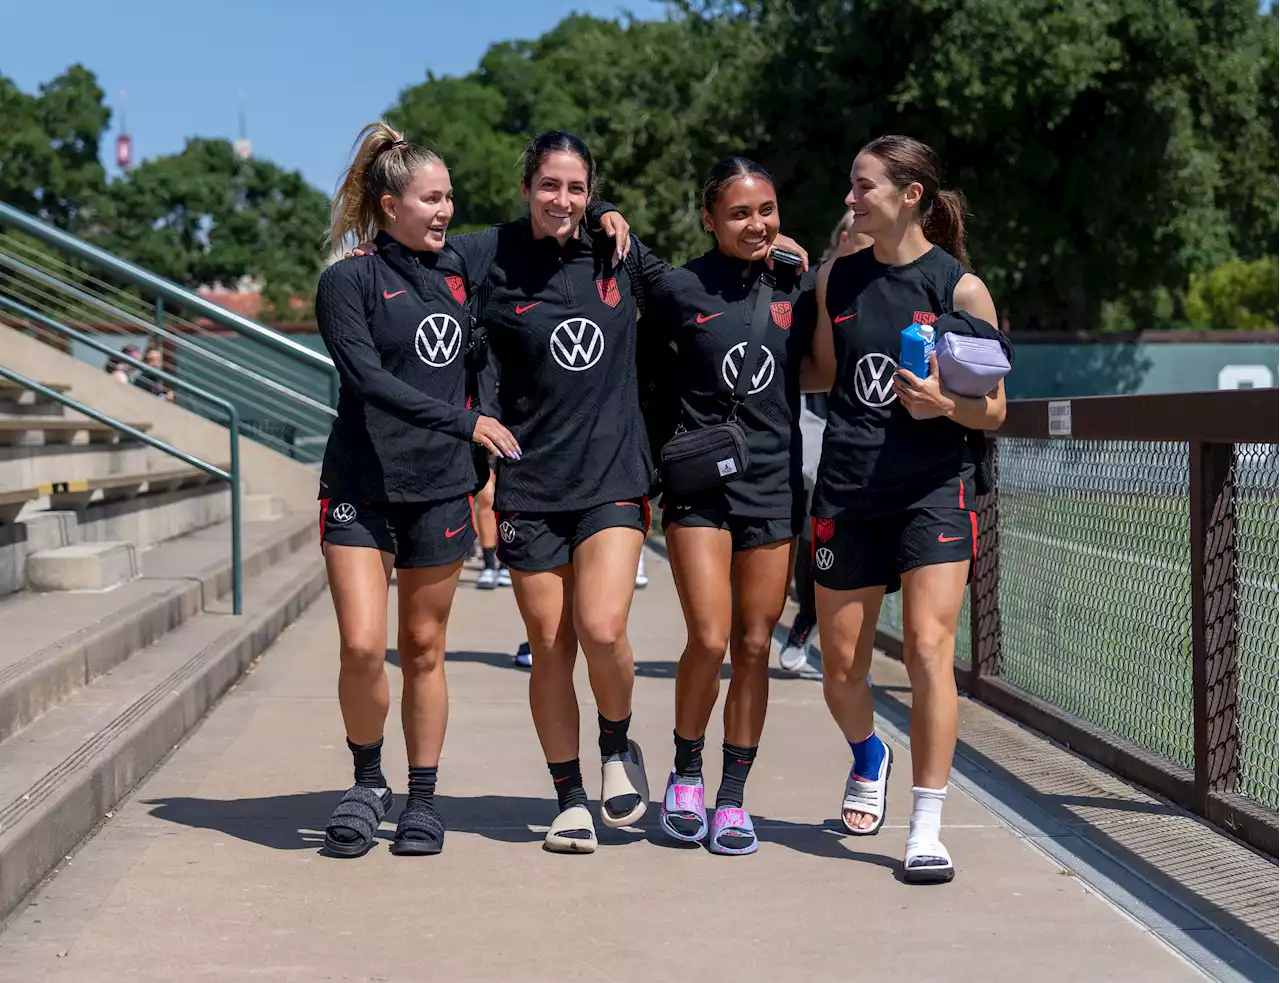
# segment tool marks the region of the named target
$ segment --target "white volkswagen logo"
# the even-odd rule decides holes
[[[506,543],[510,544],[515,538],[516,532],[514,527],[510,521],[503,521],[500,525],[499,529],[502,540]]]
[[[348,503],[337,503],[331,510],[330,515],[332,520],[336,523],[344,525],[353,521],[356,517],[356,510],[354,506]]]
[[[598,363],[603,354],[605,346],[603,332],[595,322],[583,317],[574,317],[561,322],[554,330],[550,339],[550,347],[554,360],[564,369],[577,372],[589,369]]]
[[[856,363],[854,384],[855,392],[860,401],[870,407],[881,407],[889,404],[897,398],[893,388],[894,374],[898,366],[894,360],[887,355],[873,352],[865,355]]]
[[[462,347],[461,329],[457,320],[448,314],[434,313],[424,318],[417,328],[415,336],[415,349],[419,358],[424,362],[435,367],[445,367],[455,359]]]
[[[818,569],[824,571],[829,570],[832,566],[834,562],[834,553],[828,548],[824,547],[818,549],[815,554],[815,563]]]
[[[762,346],[748,394],[759,393],[769,386],[773,379],[775,370],[775,359],[770,349]],[[722,361],[722,375],[729,388],[735,388],[746,349],[746,342],[740,342],[727,352]]]

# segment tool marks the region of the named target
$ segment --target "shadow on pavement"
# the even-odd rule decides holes
[[[320,849],[323,845],[325,824],[344,793],[342,789],[256,798],[225,800],[178,797],[145,801],[153,818],[193,828],[215,830],[238,839],[278,850]],[[454,797],[437,795],[435,801],[448,831],[475,834],[495,841],[514,843],[541,843],[545,832],[528,828],[548,826],[557,812],[555,799],[507,796]],[[642,833],[609,829],[600,824],[596,830],[601,846],[623,845],[643,840]],[[396,794],[396,803],[384,821],[394,825],[406,795]],[[377,837],[388,842],[393,838],[393,831],[382,828]]]
[[[515,666],[513,662],[514,650],[512,652],[466,651],[447,651],[445,657],[446,663],[468,662],[484,664],[496,668],[509,669],[515,671],[528,671]],[[397,648],[387,648],[385,655],[386,662],[401,669],[400,657]]]

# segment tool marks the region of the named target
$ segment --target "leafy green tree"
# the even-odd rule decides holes
[[[1280,263],[1274,255],[1249,262],[1235,258],[1205,273],[1192,273],[1186,300],[1186,326],[1201,330],[1264,331],[1275,332],[1280,321],[1280,306],[1277,302],[1277,282],[1280,277]]]
[[[105,173],[99,161],[100,143],[111,113],[102,103],[103,94],[92,73],[76,64],[41,88],[38,95],[24,94],[11,80],[0,76],[0,200],[63,227],[75,227],[105,183]]]
[[[290,315],[289,298],[296,294],[311,296],[324,257],[323,238],[328,219],[328,199],[299,176],[261,159],[239,160],[227,140],[191,139],[181,153],[144,162],[109,185],[97,208],[94,238],[109,249],[176,282],[190,286],[218,283],[231,286],[246,278],[262,281],[263,293],[279,317]]]
[[[759,129],[743,128],[723,108],[735,104],[749,88],[751,68],[766,50],[751,25],[730,20],[706,25],[685,20],[616,22],[575,15],[536,40],[492,45],[477,71],[463,79],[431,79],[404,92],[388,116],[409,134],[440,151],[450,166],[457,197],[459,225],[485,224],[521,215],[518,158],[529,137],[539,131],[564,128],[586,139],[599,163],[601,192],[625,209],[636,233],[672,260],[682,261],[708,247],[696,204],[703,174],[721,155],[742,150],[760,137]]]

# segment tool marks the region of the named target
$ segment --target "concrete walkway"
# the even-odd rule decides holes
[[[819,684],[777,675],[765,738],[747,793],[764,845],[753,857],[728,858],[666,844],[656,827],[656,802],[634,832],[601,830],[601,849],[592,857],[553,856],[540,849],[555,801],[526,705],[527,678],[509,660],[523,634],[511,591],[475,592],[469,572],[457,599],[449,638],[452,711],[438,789],[449,833],[440,858],[395,858],[383,847],[354,862],[320,856],[323,824],[351,774],[335,697],[336,633],[331,604],[325,595],[270,650],[256,669],[53,877],[0,935],[0,979],[7,981],[281,980],[286,981],[544,981],[611,980],[848,981],[1178,981],[1204,978],[1154,937],[1029,845],[982,805],[954,787],[946,809],[946,841],[960,871],[952,885],[911,888],[898,880],[910,804],[909,751],[899,745],[888,821],[879,836],[859,840],[839,834],[837,818],[849,753],[826,711]],[[637,594],[630,626],[638,660],[633,734],[643,743],[656,796],[670,765],[673,675],[685,634],[667,567],[650,553],[650,588]],[[383,759],[398,794],[404,791],[405,758],[394,706]],[[594,758],[594,708],[580,659],[584,764]],[[713,792],[719,780],[719,711],[708,734],[707,782]],[[592,795],[598,791],[598,772],[584,767]]]

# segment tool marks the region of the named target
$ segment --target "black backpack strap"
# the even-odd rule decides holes
[[[732,406],[728,419],[732,420],[736,417],[737,411],[749,392],[756,364],[763,345],[764,336],[770,319],[775,283],[772,273],[766,270],[762,272],[757,283],[755,300],[750,334],[747,341],[742,362],[731,399]]]

